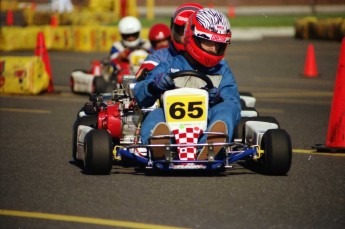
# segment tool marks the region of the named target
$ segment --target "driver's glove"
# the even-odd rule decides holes
[[[220,102],[224,101],[223,100],[220,96],[220,94],[218,88],[214,87],[215,88],[208,89],[209,97],[209,103],[210,107],[211,107],[219,103]]]
[[[149,85],[149,91],[153,94],[162,93],[168,90],[170,90],[175,88],[175,85],[173,80],[169,75],[165,73],[161,73],[159,76],[158,74],[152,84]]]

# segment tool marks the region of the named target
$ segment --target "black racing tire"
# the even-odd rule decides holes
[[[113,159],[112,152],[112,140],[110,135],[108,131],[104,129],[96,129],[90,131],[85,137],[85,142],[84,144],[85,150],[84,171],[88,174],[93,174],[95,175],[100,174],[104,175],[110,173],[112,166]]]
[[[90,115],[88,116],[78,117],[74,123],[73,126],[72,152],[72,157],[75,162],[82,162],[76,158],[77,148],[77,136],[78,126],[80,125],[84,125],[89,126],[95,128],[97,127],[97,116],[95,115]]]
[[[260,159],[262,169],[265,174],[272,175],[286,175],[289,171],[291,166],[292,156],[292,148],[291,141],[290,137],[286,131],[282,129],[272,129],[264,132],[263,139],[261,145],[261,149],[264,150],[264,155]]]
[[[104,93],[106,92],[107,84],[104,78],[100,76],[95,76],[93,81],[94,89],[94,93],[99,94]]]
[[[233,133],[232,141],[234,141],[236,139],[241,139],[241,142],[243,142],[243,135],[245,122],[250,118],[248,117],[241,117],[240,121],[239,122],[235,127]]]
[[[243,91],[239,92],[240,95],[245,96],[254,97],[252,93],[248,92],[244,92]]]
[[[242,109],[246,108],[246,104],[244,100],[240,98],[240,102],[241,108]]]
[[[74,89],[74,84],[75,84],[74,80],[72,76],[70,76],[70,86],[72,93],[76,93]]]

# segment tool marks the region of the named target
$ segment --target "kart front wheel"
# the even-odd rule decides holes
[[[109,174],[111,170],[112,166],[112,142],[111,137],[107,130],[101,129],[96,129],[90,131],[85,137],[85,152],[84,169],[86,173],[91,174]]]
[[[264,173],[271,175],[283,175],[287,174],[290,169],[291,165],[292,157],[292,152],[291,141],[290,137],[286,131],[282,129],[271,129],[264,132],[263,139],[260,148],[264,150],[264,154],[261,159],[261,165]]]
[[[72,152],[72,156],[75,162],[81,162],[77,159],[76,155],[77,151],[77,141],[78,127],[81,125],[89,126],[95,128],[97,127],[97,116],[93,115],[89,115],[89,116],[78,117],[74,123],[73,127]]]

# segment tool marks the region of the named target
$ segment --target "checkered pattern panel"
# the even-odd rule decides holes
[[[179,144],[197,143],[199,137],[203,130],[198,127],[182,127],[184,128],[176,129],[172,131],[175,137],[176,143]],[[198,150],[194,147],[178,147],[178,152],[180,160],[187,160],[185,161],[191,160],[195,160],[196,156],[196,150]]]

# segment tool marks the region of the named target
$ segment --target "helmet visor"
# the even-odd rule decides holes
[[[227,43],[223,43],[217,42],[210,40],[197,37],[194,36],[195,43],[196,43],[198,47],[207,53],[213,55],[220,56],[224,55],[226,48],[228,44]]]
[[[123,40],[127,40],[131,41],[135,40],[139,38],[139,32],[135,32],[137,33],[125,34],[121,34],[121,36]]]
[[[184,25],[182,26],[174,24],[173,25],[173,30],[172,28],[173,33],[173,37],[176,42],[178,43],[182,43],[182,38],[184,34],[184,30],[185,26]]]

